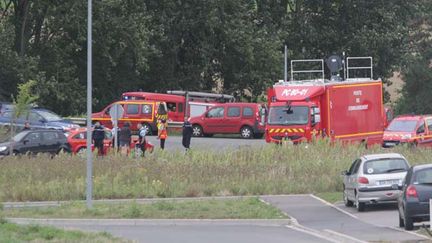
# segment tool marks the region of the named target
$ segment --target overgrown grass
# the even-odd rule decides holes
[[[58,229],[53,227],[49,227],[34,225],[27,225],[23,226],[7,222],[8,221],[0,221],[0,242],[69,242],[127,242],[127,241],[118,239],[113,237],[107,233],[86,233],[78,231],[69,231]]]
[[[181,152],[175,153],[153,153],[144,158],[137,159],[111,155],[94,159],[94,197],[98,199],[105,198],[180,197],[228,195],[244,195],[309,193],[341,191],[342,187],[341,171],[348,169],[352,161],[359,156],[364,154],[386,152],[398,152],[406,156],[412,165],[432,161],[432,150],[428,149],[398,147],[393,149],[371,148],[367,150],[358,145],[344,146],[337,144],[330,146],[324,141],[319,141],[314,144],[304,144],[296,146],[286,146],[268,145],[261,148],[253,147],[221,152],[205,151],[192,151],[186,155]],[[0,201],[79,200],[85,198],[86,159],[76,156],[62,155],[53,159],[43,156],[34,158],[22,157],[6,157],[0,161]]]
[[[59,207],[33,208],[26,208],[8,209],[4,211],[4,216],[9,217],[54,218],[108,218],[112,219],[121,218],[136,218],[159,219],[278,219],[287,218],[279,210],[261,202],[256,198],[247,198],[249,199],[221,200],[206,200],[177,202],[171,201],[162,201],[154,203],[139,204],[135,202],[118,204],[116,203],[96,203],[91,210],[86,209],[85,203],[80,202],[70,203],[66,203]]]

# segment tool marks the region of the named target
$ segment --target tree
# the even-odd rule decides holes
[[[16,122],[19,117],[24,117],[27,121],[29,112],[30,106],[33,103],[38,99],[38,96],[34,95],[34,88],[37,82],[33,80],[29,80],[29,81],[18,85],[18,94],[16,98],[13,98],[13,102],[14,106],[12,115],[11,126],[11,138],[15,137]],[[11,143],[10,153],[13,153],[13,143]]]

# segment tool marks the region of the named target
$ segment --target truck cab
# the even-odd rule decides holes
[[[382,137],[387,118],[383,104],[382,83],[381,79],[373,79],[372,64],[372,57],[360,57],[346,58],[347,64],[338,57],[333,56],[325,61],[321,59],[305,60],[291,60],[291,81],[282,80],[276,83],[267,91],[268,109],[265,137],[267,142],[281,143],[285,141],[296,144],[303,142],[309,142],[315,138],[326,137],[332,140],[341,140],[348,143],[363,143],[369,145],[382,143]],[[297,74],[316,74],[317,78],[300,79],[294,80],[293,77]],[[328,68],[331,72],[330,78],[326,80],[324,70],[324,63],[328,64]],[[303,63],[312,62],[315,68],[305,69]],[[354,74],[361,71],[368,77],[358,77]],[[303,65],[299,70],[294,68],[297,62]],[[339,74],[343,65],[343,77]],[[362,60],[360,64],[354,64],[358,60]],[[339,67],[333,63],[340,63]]]

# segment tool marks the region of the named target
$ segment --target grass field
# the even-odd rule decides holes
[[[337,144],[330,146],[324,141],[319,141],[314,144],[304,144],[296,146],[283,146],[269,145],[262,148],[246,148],[222,153],[209,151],[192,151],[188,154],[178,153],[154,153],[143,159],[137,159],[111,155],[101,158],[94,158],[94,197],[98,199],[107,198],[184,197],[228,195],[248,195],[335,192],[340,192],[342,188],[342,180],[341,171],[348,169],[354,159],[363,154],[383,152],[398,152],[406,156],[411,164],[431,162],[432,150],[428,149],[398,147],[393,149],[371,148],[367,150],[358,145],[344,146]],[[23,157],[7,157],[0,160],[0,201],[78,200],[85,199],[86,160],[76,156],[62,155],[51,160],[47,155],[34,158]]]
[[[10,223],[4,220],[0,220],[0,242],[102,242],[128,242],[126,241],[115,238],[110,235],[106,233],[86,233],[78,231],[69,231],[58,229],[53,227],[49,227],[33,225],[29,225],[23,226],[15,224]]]
[[[135,202],[123,203],[96,203],[91,211],[87,209],[84,202],[66,203],[59,207],[31,208],[26,208],[8,209],[3,211],[4,217],[17,218],[23,217],[34,218],[104,218],[109,219],[130,218],[157,219],[281,219],[286,218],[279,210],[275,208],[263,203],[256,198],[247,198],[249,199],[229,200],[206,200],[177,202],[171,201],[164,201],[153,203],[140,204]]]

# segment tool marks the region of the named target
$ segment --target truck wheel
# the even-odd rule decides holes
[[[199,137],[203,135],[203,130],[201,126],[199,125],[193,125],[193,136],[195,137]]]
[[[245,126],[241,128],[240,133],[241,137],[247,139],[252,138],[253,136],[253,132],[251,128],[252,127],[246,126]]]
[[[259,139],[263,138],[264,134],[265,133],[256,133],[258,134],[254,134],[254,138]]]
[[[143,126],[146,130],[146,135],[152,135],[153,133],[151,126],[147,123],[144,123]]]

